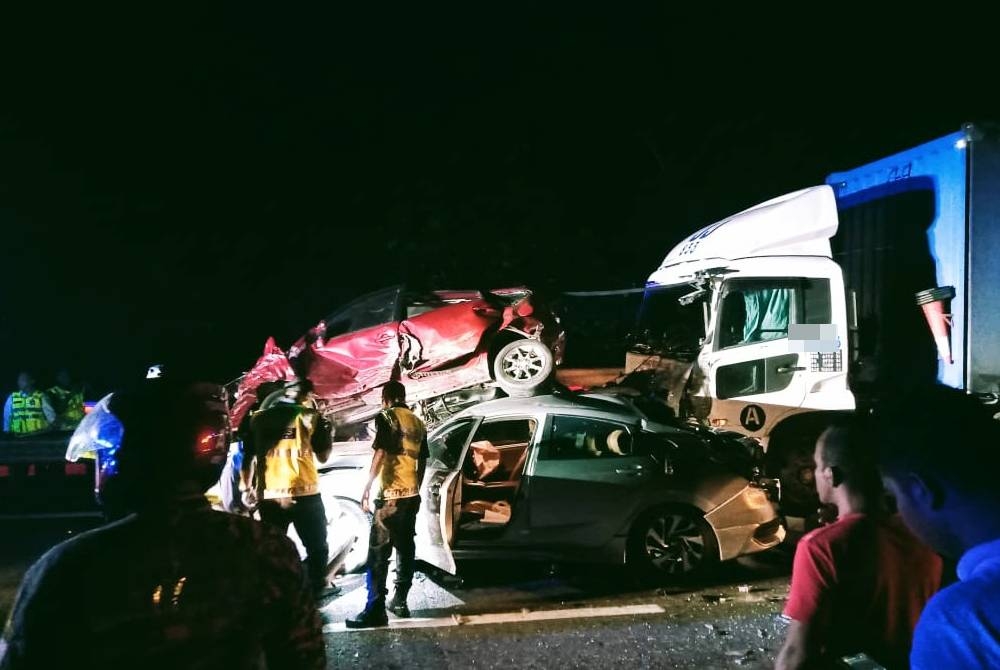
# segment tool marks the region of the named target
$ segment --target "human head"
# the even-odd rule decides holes
[[[300,403],[305,401],[313,390],[313,383],[309,380],[304,378],[289,384],[285,387],[285,395],[287,399]]]
[[[269,389],[259,388],[257,392],[260,410],[267,410],[278,404],[301,404],[305,403],[313,389],[312,383],[306,379],[289,382],[285,381],[278,381],[268,388],[273,389],[268,393]]]
[[[99,457],[99,492],[102,502],[116,513],[153,508],[168,508],[181,499],[199,497],[218,478],[228,450],[229,432],[229,417],[223,389],[215,384],[194,380],[168,377],[148,380],[117,392],[101,403],[103,412],[88,415],[71,438],[70,448],[76,452],[95,450]]]
[[[64,369],[60,369],[56,375],[56,381],[57,385],[63,388],[69,388],[72,382],[72,378],[68,370]]]
[[[818,439],[814,450],[815,480],[820,502],[826,504],[837,504],[837,492],[849,493],[855,496],[863,496],[873,502],[881,498],[882,490],[875,454],[875,446],[870,437],[870,431],[861,419],[838,420],[824,430]]]
[[[254,393],[258,403],[261,403],[269,397],[273,393],[284,390],[285,382],[280,380],[275,381],[269,381],[261,383],[254,391]]]
[[[879,435],[879,464],[886,487],[895,498],[902,518],[915,534],[940,553],[956,558],[973,545],[1000,536],[1000,490],[995,480],[1000,467],[1000,424],[980,401],[962,391],[937,384],[928,386],[918,386],[881,401],[875,414]]]
[[[35,387],[35,381],[33,376],[27,372],[22,372],[18,375],[17,384],[19,390],[26,393],[29,393],[33,391]]]
[[[386,407],[405,404],[406,392],[404,385],[398,381],[393,380],[388,382],[383,386],[382,395],[382,404]]]

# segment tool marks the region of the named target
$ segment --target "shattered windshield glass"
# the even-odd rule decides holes
[[[651,286],[646,289],[640,309],[636,328],[632,337],[633,349],[680,355],[695,355],[698,351],[705,334],[704,326],[703,299],[696,299],[683,306],[678,300],[691,294],[696,291],[690,284],[668,286]]]

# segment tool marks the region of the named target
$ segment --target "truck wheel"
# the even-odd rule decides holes
[[[702,511],[690,507],[669,505],[655,508],[641,515],[633,527],[627,549],[627,561],[639,572],[638,577],[646,581],[677,581],[702,574],[718,563],[719,553],[715,534],[704,519]]]
[[[511,397],[529,397],[541,393],[553,375],[555,365],[553,354],[545,344],[535,339],[519,339],[503,347],[497,354],[493,363],[494,377],[501,389]]]
[[[768,458],[766,468],[769,476],[780,478],[781,486],[780,508],[783,515],[807,517],[815,513],[820,506],[820,503],[814,480],[815,463],[813,458],[815,438],[797,440],[793,443],[786,443],[775,453],[773,458]]]

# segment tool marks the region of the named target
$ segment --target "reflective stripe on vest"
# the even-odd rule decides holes
[[[264,470],[264,485],[263,498],[270,499],[300,496],[318,493],[318,474],[311,445],[312,436],[317,427],[318,417],[316,412],[298,407],[298,412],[291,419],[279,441],[266,451]],[[277,407],[262,412],[255,416],[255,420],[268,419],[263,415],[276,411],[281,412],[283,408]]]
[[[82,420],[85,415],[83,393],[81,390],[75,391],[56,386],[48,390],[48,394],[52,397],[54,407],[61,421],[67,424],[75,424]]]
[[[422,421],[406,407],[393,407],[382,412],[386,415],[386,423],[394,428],[394,438],[398,440],[398,450],[395,454],[387,450],[384,456],[380,479],[382,499],[404,498],[419,495],[420,483],[417,478],[420,453],[426,430]]]
[[[12,396],[10,429],[13,434],[24,434],[36,432],[44,429],[49,425],[43,410],[43,395],[39,390],[29,394],[17,391]]]

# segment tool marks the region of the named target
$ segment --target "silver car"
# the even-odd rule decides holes
[[[646,576],[675,577],[702,572],[718,562],[769,549],[781,543],[786,533],[775,507],[776,482],[755,477],[751,452],[756,443],[744,438],[652,419],[629,400],[613,396],[550,395],[524,399],[508,398],[478,404],[444,423],[429,435],[430,457],[422,486],[422,503],[417,526],[417,557],[447,572],[456,573],[456,558],[510,558],[628,563]],[[331,503],[343,510],[358,503],[371,454],[356,450],[332,458],[333,467],[321,476]],[[358,567],[367,543],[362,531],[349,529],[351,512],[331,525],[331,533],[358,538],[346,567]]]

